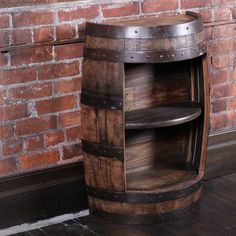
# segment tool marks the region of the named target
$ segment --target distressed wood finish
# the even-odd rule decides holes
[[[154,18],[95,24],[96,23],[86,23],[86,41],[83,68],[83,74],[81,100],[82,130],[82,144],[84,155],[85,178],[88,189],[90,212],[97,216],[121,222],[134,224],[141,223],[152,223],[174,216],[178,216],[187,211],[199,200],[201,192],[201,181],[204,173],[208,128],[208,97],[207,66],[205,56],[205,44],[201,16],[194,13],[188,13],[184,15],[162,18]]]

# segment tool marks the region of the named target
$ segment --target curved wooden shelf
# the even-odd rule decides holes
[[[156,189],[164,188],[172,186],[180,183],[185,181],[194,179],[197,175],[197,171],[192,168],[187,167],[185,162],[183,161],[174,161],[159,165],[161,166],[156,166],[142,170],[127,174],[127,190],[144,191],[153,191]]]
[[[173,104],[169,105],[143,109],[132,111],[126,112],[126,129],[137,129],[154,128],[158,128],[172,126],[182,124],[193,120],[200,116],[201,112],[201,109],[199,105],[195,103],[182,103],[178,104]]]

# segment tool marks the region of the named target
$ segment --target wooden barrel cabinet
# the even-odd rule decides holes
[[[191,210],[200,198],[201,192],[201,183],[204,173],[208,131],[209,111],[206,48],[204,40],[202,19],[200,15],[192,12],[188,12],[182,15],[157,18],[130,20],[108,23],[86,23],[86,42],[84,54],[81,102],[82,126],[82,146],[84,154],[84,161],[85,177],[89,201],[89,207],[91,214],[110,220],[131,224],[146,223],[153,223],[179,216]]]

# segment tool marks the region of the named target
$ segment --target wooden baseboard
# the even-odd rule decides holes
[[[231,130],[233,131],[224,132],[210,135],[209,137],[209,141],[207,155],[207,159],[206,170],[205,179],[209,179],[214,178],[236,172],[236,130]]]
[[[59,215],[69,213],[76,212],[87,208],[87,198],[83,174],[83,167],[82,162],[61,167],[25,174],[19,176],[8,178],[4,178],[0,180],[0,229],[28,222],[33,222]],[[207,156],[207,166],[205,179],[209,179],[232,173],[236,171],[236,160],[235,156],[236,152],[236,130],[233,131],[210,135]]]
[[[28,222],[34,222],[63,214],[75,212],[87,208],[87,199],[83,175],[83,167],[81,162],[77,164],[74,164],[36,172],[22,175],[16,177],[1,179],[0,184],[0,229]]]

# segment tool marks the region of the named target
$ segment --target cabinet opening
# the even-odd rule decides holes
[[[131,191],[154,191],[163,188],[169,187],[194,178],[197,174],[197,169],[194,162],[197,139],[197,127],[198,121],[202,116],[202,112],[198,94],[198,76],[196,64],[194,60],[175,62],[161,64],[156,63],[150,64],[125,64],[125,119],[126,123],[125,142],[126,188]]]

